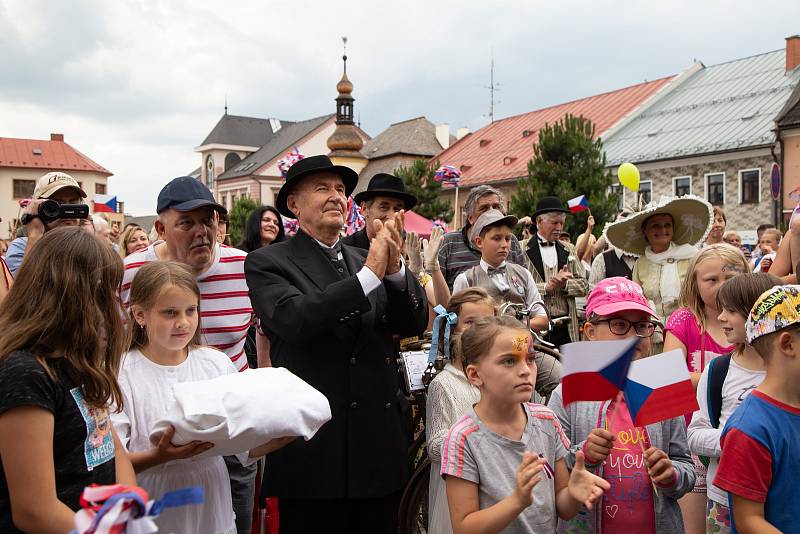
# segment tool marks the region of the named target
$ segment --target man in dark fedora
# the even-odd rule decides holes
[[[369,249],[371,240],[375,235],[374,225],[368,223],[370,221],[379,220],[384,223],[402,210],[409,211],[417,204],[417,198],[411,194],[406,192],[402,179],[387,173],[377,173],[370,181],[367,188],[354,196],[354,201],[361,209],[367,222],[362,229],[343,239],[343,243],[365,249]]]
[[[345,221],[347,198],[357,183],[357,174],[347,167],[333,165],[327,156],[311,156],[298,161],[288,170],[286,182],[277,195],[276,206],[282,215],[298,218],[299,230],[293,239],[256,250],[246,257],[245,272],[253,307],[270,342],[272,364],[286,368],[324,394],[330,402],[332,418],[310,441],[298,440],[267,457],[263,495],[279,497],[280,533],[395,533],[398,503],[407,478],[407,403],[399,388],[394,333],[403,337],[422,334],[428,321],[428,306],[424,292],[400,259],[403,211],[383,221],[373,221],[375,233],[369,251],[341,243],[338,236]]]
[[[558,346],[574,341],[578,341],[578,322],[575,298],[587,296],[588,284],[580,261],[577,257],[573,246],[560,240],[568,210],[564,208],[561,200],[556,197],[548,196],[540,199],[533,217],[537,230],[536,235],[521,243],[526,254],[526,266],[530,271],[545,302],[545,306],[551,319],[568,316],[569,320],[558,321],[549,334],[547,339]]]

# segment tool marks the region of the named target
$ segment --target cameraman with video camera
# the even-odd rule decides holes
[[[25,229],[26,237],[19,237],[10,242],[6,258],[6,262],[13,276],[19,268],[25,256],[47,231],[60,226],[77,226],[87,219],[89,214],[89,207],[82,201],[87,196],[74,178],[67,174],[60,172],[50,172],[39,178],[34,190],[33,197],[30,202],[23,210],[20,220]]]

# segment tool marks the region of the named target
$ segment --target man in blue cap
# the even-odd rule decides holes
[[[216,202],[210,190],[197,179],[190,177],[181,177],[171,180],[159,193],[157,204],[158,218],[155,222],[155,228],[163,240],[156,241],[147,248],[126,257],[121,297],[125,310],[129,307],[131,282],[139,268],[150,261],[171,260],[183,263],[195,274],[201,294],[200,306],[203,312],[202,333],[207,344],[227,354],[239,371],[247,370],[248,364],[244,349],[248,329],[255,320],[244,275],[245,252],[231,247],[221,247],[216,240],[219,214],[227,214],[226,208]],[[251,530],[256,464],[244,468],[235,457],[225,457],[229,472],[238,534],[248,534]],[[268,349],[264,338],[259,334],[257,346],[259,352],[266,353]]]

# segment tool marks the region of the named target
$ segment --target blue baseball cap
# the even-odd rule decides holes
[[[198,208],[206,206],[210,206],[217,211],[223,214],[227,214],[227,209],[220,204],[216,202],[212,193],[205,185],[195,178],[188,176],[173,178],[162,190],[158,195],[157,206],[157,213],[159,214],[168,209],[174,209],[181,212],[191,211]]]

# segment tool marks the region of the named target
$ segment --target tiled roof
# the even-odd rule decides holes
[[[434,156],[441,151],[442,147],[436,137],[436,126],[424,116],[392,124],[385,130],[365,144],[362,153],[370,160],[397,154],[402,154],[426,157]],[[451,136],[452,141],[456,139]]]
[[[265,119],[224,114],[200,146],[212,144],[222,144],[244,146],[260,147],[267,143],[274,134],[270,119]],[[294,124],[293,122],[280,120],[281,129]]]
[[[785,49],[701,68],[604,141],[608,162],[611,166],[625,161],[638,162],[654,161],[770,145],[774,139],[774,120],[800,78],[800,69],[785,72]]]
[[[281,154],[287,151],[302,138],[335,117],[334,113],[299,122],[283,123],[283,127],[273,134],[257,151],[250,154],[237,164],[219,176],[218,180],[251,175],[259,168]]]
[[[553,124],[569,113],[586,117],[595,124],[597,135],[601,135],[640,104],[669,82],[671,76],[621,89],[499,120],[464,137],[435,157],[442,163],[454,165],[462,170],[462,185],[473,185],[507,180],[527,176],[527,163],[533,156],[533,146],[538,138],[538,131],[546,124]]]
[[[94,172],[109,176],[113,175],[110,171],[92,160],[62,140],[39,140],[8,138],[0,137],[0,167],[27,168],[42,169],[44,173],[56,170],[63,171],[79,171]]]

